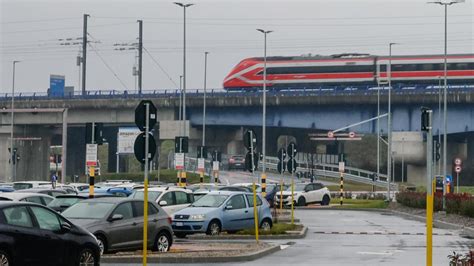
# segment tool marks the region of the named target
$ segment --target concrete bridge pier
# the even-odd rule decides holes
[[[8,182],[27,180],[49,180],[49,157],[51,142],[51,129],[44,126],[21,126],[15,127],[14,134],[14,147],[17,148],[17,155],[19,156],[19,160],[16,165],[16,177],[14,181],[12,178],[10,159],[10,153],[7,151],[10,146],[10,127],[4,126],[0,128],[0,165],[3,165],[0,169],[0,180]]]

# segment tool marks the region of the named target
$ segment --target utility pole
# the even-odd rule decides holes
[[[207,72],[207,56],[209,53],[210,52],[205,52],[204,55],[205,55],[204,72],[204,83],[203,108],[203,124],[202,143],[203,148],[205,145],[205,135],[206,117],[206,98]]]
[[[138,65],[139,69],[138,74],[138,91],[140,96],[142,93],[142,59],[143,41],[143,21],[141,20],[136,21],[139,23],[139,36],[138,51],[139,61]]]
[[[86,93],[86,76],[87,48],[87,20],[89,16],[88,14],[84,14],[83,17],[83,35],[82,54],[82,95],[85,95]]]

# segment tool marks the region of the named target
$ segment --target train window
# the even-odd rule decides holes
[[[453,64],[455,65],[454,69],[461,70],[465,70],[469,69],[468,64],[469,63],[456,63],[458,64]]]
[[[318,66],[296,67],[271,67],[267,68],[267,74],[271,75],[272,74],[302,74],[325,73],[332,73],[355,72],[374,72],[374,65],[347,65],[345,66]],[[256,74],[259,75],[263,75],[263,71]]]

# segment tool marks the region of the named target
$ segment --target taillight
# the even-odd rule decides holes
[[[229,160],[230,163],[234,163],[236,161],[232,158],[230,159]]]
[[[171,225],[172,223],[172,219],[169,215],[167,218],[168,223]]]

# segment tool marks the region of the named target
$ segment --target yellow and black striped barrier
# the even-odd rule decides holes
[[[181,174],[181,182],[180,186],[185,187],[187,184],[187,178],[186,171],[182,171]]]
[[[94,166],[90,166],[89,171],[89,198],[94,198],[94,194],[95,176],[95,170]]]
[[[344,179],[342,171],[340,174],[340,205],[343,205],[344,193]]]
[[[266,195],[266,173],[262,173],[261,180],[261,186],[262,196],[265,197]]]

